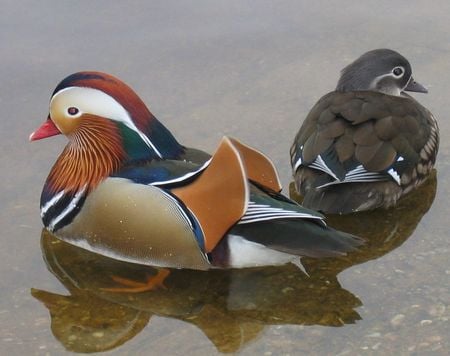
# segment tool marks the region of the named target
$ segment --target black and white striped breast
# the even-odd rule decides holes
[[[50,193],[48,187],[45,186],[41,196],[41,217],[45,227],[50,231],[54,232],[67,225],[73,220],[80,210],[83,205],[87,195],[86,192],[86,187],[75,193],[70,193],[63,191],[57,192],[56,194]]]

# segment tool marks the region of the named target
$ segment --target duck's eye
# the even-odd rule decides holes
[[[399,77],[403,75],[404,71],[402,67],[395,67],[392,71],[393,74],[397,77]]]
[[[77,115],[79,113],[79,109],[75,107],[69,107],[67,110],[68,114],[72,116]]]

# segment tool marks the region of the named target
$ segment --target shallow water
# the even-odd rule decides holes
[[[270,2],[139,1],[114,4],[108,1],[86,2],[2,2],[0,42],[2,57],[0,99],[3,115],[1,135],[1,224],[4,238],[0,252],[0,354],[61,354],[66,350],[78,352],[105,351],[115,354],[157,354],[191,355],[236,352],[243,354],[417,354],[429,353],[446,355],[449,351],[450,283],[448,201],[450,190],[450,131],[448,99],[450,95],[450,6],[448,2],[378,1],[376,7],[353,1],[282,2],[275,5]],[[173,271],[163,290],[135,295],[111,293],[101,289],[113,285],[110,274],[143,278],[154,271],[105,259],[59,242],[43,232],[38,207],[40,191],[49,170],[66,141],[61,137],[28,144],[28,135],[45,119],[49,97],[56,83],[72,72],[91,68],[112,73],[133,86],[156,115],[184,144],[212,151],[223,135],[231,135],[265,152],[275,161],[287,193],[291,179],[287,152],[305,114],[320,96],[334,87],[340,68],[367,50],[382,47],[394,48],[411,60],[415,78],[429,88],[429,94],[415,97],[435,114],[440,123],[441,143],[435,176],[397,208],[349,217],[330,217],[330,225],[367,237],[369,244],[361,250],[342,259],[304,260],[307,275],[292,265],[274,268],[211,272]]]

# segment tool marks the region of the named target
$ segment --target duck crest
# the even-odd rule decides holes
[[[167,128],[154,116],[136,93],[127,85],[113,76],[105,73],[86,71],[72,74],[59,83],[55,89],[53,95],[64,89],[71,87],[81,87],[92,88],[103,92],[110,96],[120,104],[127,112],[139,131],[141,131],[149,140],[153,150],[152,154],[153,158],[177,159],[184,153],[185,148],[177,142],[175,138]]]

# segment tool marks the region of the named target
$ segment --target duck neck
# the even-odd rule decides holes
[[[146,118],[140,126],[141,131],[147,136],[152,143],[152,145],[160,158],[169,159],[177,159],[184,153],[185,149],[182,145],[181,146],[172,134],[151,112],[147,110],[146,114]]]

